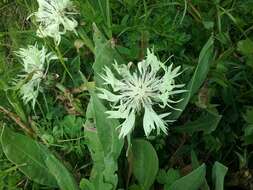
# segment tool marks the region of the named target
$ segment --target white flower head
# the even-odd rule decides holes
[[[37,44],[34,45],[29,45],[28,48],[21,48],[16,52],[17,56],[21,58],[22,60],[23,70],[24,74],[20,75],[19,76],[19,80],[23,80],[26,82],[21,86],[20,91],[20,93],[25,104],[26,104],[31,101],[32,103],[33,108],[34,108],[37,97],[40,90],[40,84],[42,80],[45,76],[47,72],[47,68],[50,61],[54,59],[57,59],[57,57],[51,53],[47,53],[46,47],[42,47],[40,50],[37,45]]]
[[[55,42],[59,45],[59,44],[61,40],[61,35],[65,34],[67,30],[68,31],[72,31],[76,33],[75,27],[76,28],[78,24],[77,22],[72,16],[77,13],[73,11],[73,5],[71,1],[69,0],[37,0],[39,5],[38,11],[31,15],[35,15],[36,20],[39,24],[39,27],[37,31],[37,35],[42,38],[48,36],[54,38]]]
[[[109,118],[123,119],[124,121],[120,126],[121,128],[119,136],[121,138],[131,133],[134,128],[136,115],[144,111],[143,124],[144,131],[146,136],[149,136],[152,130],[157,129],[158,134],[161,130],[167,134],[167,126],[165,119],[171,112],[159,114],[155,112],[154,106],[164,108],[167,106],[174,109],[172,104],[179,102],[173,100],[173,95],[185,92],[182,88],[184,84],[175,84],[175,78],[180,75],[180,66],[173,69],[173,65],[167,66],[156,58],[153,52],[148,49],[146,58],[138,63],[135,71],[131,72],[129,67],[123,64],[119,66],[116,61],[113,67],[116,71],[114,75],[112,70],[107,67],[104,68],[105,73],[101,76],[105,85],[109,85],[111,87],[112,91],[102,88],[97,89],[101,92],[97,95],[102,99],[110,101],[112,110],[106,112],[109,116]]]

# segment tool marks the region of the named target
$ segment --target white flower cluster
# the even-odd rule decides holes
[[[26,48],[20,48],[20,50],[16,52],[17,56],[19,56],[22,60],[23,70],[24,74],[20,75],[19,74],[19,79],[26,81],[23,84],[20,89],[20,93],[25,104],[26,104],[32,100],[32,104],[33,108],[34,108],[37,97],[40,90],[40,84],[47,71],[46,67],[52,59],[56,59],[58,58],[51,53],[47,53],[47,51],[43,46],[40,50],[36,44],[33,46],[31,45]]]
[[[107,67],[104,68],[105,74],[101,76],[105,85],[109,85],[113,91],[110,91],[104,88],[97,88],[101,92],[97,95],[101,98],[110,102],[112,110],[106,112],[109,116],[109,118],[123,119],[125,121],[120,125],[121,129],[119,137],[122,138],[131,133],[134,128],[136,115],[141,113],[144,109],[143,124],[144,131],[146,136],[149,136],[153,129],[157,129],[158,134],[161,130],[165,133],[167,133],[166,121],[164,120],[171,112],[159,114],[154,111],[154,106],[164,108],[167,106],[174,109],[171,104],[179,102],[172,100],[173,95],[185,92],[182,88],[185,84],[175,84],[175,78],[180,75],[180,66],[173,69],[173,65],[167,66],[156,58],[153,52],[148,49],[146,58],[142,61],[138,63],[135,71],[131,72],[129,67],[123,64],[119,65],[116,61],[112,68],[115,70],[115,74]]]
[[[48,36],[54,38],[55,42],[58,46],[61,40],[61,35],[65,34],[67,30],[68,31],[72,31],[76,33],[75,29],[78,24],[76,20],[72,17],[75,13],[74,11],[72,2],[69,0],[37,0],[39,6],[38,11],[32,14],[31,16],[35,15],[36,20],[39,24],[37,31],[37,35],[40,37],[46,37]],[[34,108],[37,97],[40,90],[41,90],[40,85],[42,79],[46,76],[49,62],[52,60],[58,58],[52,53],[48,53],[44,46],[40,50],[36,44],[34,46],[30,45],[27,49],[22,48],[17,52],[17,56],[19,56],[22,60],[23,70],[25,74],[19,76],[19,80],[25,81],[23,85],[20,88],[20,93],[25,104],[31,101]]]
[[[72,16],[77,13],[73,11],[73,5],[71,1],[67,0],[37,0],[39,5],[38,11],[31,15],[35,15],[36,20],[39,24],[39,27],[37,31],[37,35],[42,38],[48,36],[54,38],[55,41],[58,46],[61,40],[61,35],[65,34],[67,30],[68,31],[72,31],[76,33],[75,27],[76,28],[78,24],[77,22]]]

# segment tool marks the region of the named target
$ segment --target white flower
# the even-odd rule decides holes
[[[142,61],[138,63],[135,71],[131,72],[129,67],[125,65],[118,65],[116,61],[113,67],[115,70],[115,74],[107,67],[104,68],[105,74],[101,75],[105,85],[110,85],[112,90],[112,91],[102,88],[97,89],[101,92],[97,95],[102,99],[104,99],[110,102],[112,110],[106,112],[109,116],[109,118],[123,119],[125,121],[120,125],[121,129],[119,136],[121,138],[131,133],[134,128],[136,115],[141,113],[144,109],[143,124],[144,131],[146,136],[149,136],[153,129],[157,129],[158,134],[161,130],[167,134],[166,121],[163,119],[171,113],[158,114],[154,110],[154,106],[164,108],[167,106],[174,109],[171,104],[179,102],[172,100],[173,95],[184,92],[186,91],[181,89],[185,84],[175,84],[175,79],[179,74],[180,66],[172,69],[172,64],[168,67],[157,59],[153,52],[148,49],[146,58]]]
[[[39,22],[39,27],[37,31],[37,35],[42,38],[48,36],[54,38],[55,42],[59,45],[59,44],[61,40],[61,35],[66,33],[66,31],[72,31],[76,33],[75,29],[78,25],[77,21],[73,18],[71,16],[76,13],[72,11],[72,12],[68,10],[74,9],[71,1],[69,0],[37,0],[39,5],[38,11],[31,15],[35,15],[36,21]]]
[[[20,93],[25,104],[26,104],[31,101],[32,101],[32,105],[34,109],[35,104],[40,88],[40,84],[42,80],[45,76],[47,72],[47,68],[50,61],[58,58],[51,53],[47,53],[47,50],[43,47],[39,50],[37,44],[33,45],[35,46],[29,45],[27,49],[23,48],[19,48],[21,49],[15,53],[22,59],[23,70],[24,74],[20,75],[18,80],[24,80],[24,84],[22,85],[20,89]]]

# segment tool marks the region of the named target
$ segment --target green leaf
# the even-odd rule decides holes
[[[118,169],[118,158],[120,155],[123,145],[123,139],[119,139],[117,130],[115,129],[119,126],[119,122],[116,120],[107,118],[106,109],[100,100],[94,92],[90,92],[92,97],[88,107],[87,114],[89,119],[93,118],[95,125],[93,128],[86,125],[93,125],[86,121],[85,134],[87,141],[87,145],[91,153],[92,158],[93,162],[93,167],[90,179],[94,186],[98,190],[107,190],[116,189],[118,182],[118,178],[116,172]]]
[[[146,189],[142,189],[144,188],[136,184],[131,185],[128,189],[131,190],[144,190]]]
[[[195,132],[202,131],[206,134],[209,134],[214,131],[217,127],[221,119],[221,116],[211,112],[207,111],[205,113],[200,116],[197,120],[193,121],[191,121],[187,123],[182,126],[175,127],[174,130],[177,132],[184,132],[191,133],[191,134]]]
[[[3,150],[7,158],[12,162],[17,165],[22,172],[30,179],[40,184],[52,187],[58,187],[57,182],[54,177],[48,169],[45,163],[45,158],[49,153],[46,147],[26,136],[13,132],[5,126],[2,130],[1,138],[1,142]]]
[[[196,153],[192,148],[191,153],[191,162],[193,169],[195,169],[200,166],[200,164],[197,157]],[[205,179],[203,184],[200,189],[203,190],[210,190],[210,188],[208,184],[206,179]]]
[[[93,184],[88,180],[84,178],[82,178],[80,182],[80,189],[83,190],[95,190],[95,188]]]
[[[84,123],[83,119],[74,115],[68,115],[64,117],[63,120],[60,121],[58,125],[61,127],[65,135],[67,135],[72,138],[76,138],[77,136],[81,136],[83,133],[83,123]]]
[[[170,185],[181,177],[180,172],[180,171],[176,169],[170,168],[167,172],[163,169],[161,169],[158,173],[157,178],[157,182],[161,184],[165,184],[165,188],[166,190],[167,186],[171,186]]]
[[[95,61],[93,65],[94,74],[94,78],[95,82],[98,87],[103,85],[103,81],[99,75],[101,75],[105,66],[111,68],[115,60],[117,60],[119,64],[124,63],[124,62],[114,47],[112,47],[110,40],[107,40],[104,36],[98,29],[95,24],[93,25],[94,31],[94,36],[93,36],[95,44]]]
[[[137,140],[133,140],[132,144],[133,162],[133,173],[136,178],[140,184],[143,188],[143,189],[148,190],[154,182],[159,168],[159,163],[157,155],[155,150],[152,145],[148,141],[139,139]]]
[[[87,47],[88,47],[91,52],[94,53],[94,47],[93,42],[86,33],[84,29],[83,28],[79,28],[77,32],[79,37],[83,40],[81,42]]]
[[[86,121],[84,134],[85,134],[86,143],[91,154],[92,162],[93,160],[93,165],[92,170],[90,174],[90,180],[93,187],[97,190],[103,190],[103,188],[106,190],[108,189],[104,187],[107,185],[104,183],[107,183],[103,181],[103,173],[105,169],[104,156],[103,148],[101,143],[99,140],[96,129],[92,127],[90,123],[87,121]],[[114,175],[114,174],[115,173],[111,174]]]
[[[226,174],[228,170],[228,168],[220,163],[219,162],[215,162],[215,163],[212,169],[212,176],[213,182],[215,185],[215,190],[223,190],[224,188],[224,179]]]
[[[213,57],[213,45],[214,41],[213,40],[213,36],[211,36],[202,49],[199,56],[198,64],[196,68],[192,78],[186,87],[187,92],[182,95],[182,101],[181,101],[175,106],[179,109],[182,110],[182,111],[174,111],[171,118],[175,120],[179,118],[182,112],[185,109],[188,103],[193,95],[198,92],[199,89],[202,85],[206,78],[210,67],[211,61]]]
[[[244,141],[244,145],[246,145],[253,144],[253,107],[251,107],[247,109],[245,114],[243,115],[244,119],[246,122],[246,124],[243,130],[244,130],[243,141]]]
[[[253,41],[247,38],[247,39],[239,41],[237,45],[237,50],[244,55],[253,55]]]
[[[79,71],[80,71],[80,64],[81,66],[80,56],[77,56],[72,59],[74,60],[71,60],[68,64],[68,68],[70,72],[73,77],[73,80],[72,80],[74,87],[79,87],[83,82],[82,78]]]
[[[170,168],[167,172],[167,178],[165,186],[165,189],[169,187],[168,186],[172,185],[173,183],[181,177],[180,174],[180,172],[179,171],[172,168]]]
[[[105,112],[107,111],[100,99],[98,99],[97,95],[93,93],[92,94],[92,102],[95,119],[95,122],[98,135],[99,138],[103,147],[105,154],[112,154],[112,155],[116,161],[119,156],[124,143],[123,139],[119,139],[119,135],[116,129],[120,124],[117,119],[109,119],[107,114]]]
[[[192,172],[185,176],[175,181],[172,185],[165,189],[166,190],[198,190],[204,182],[205,180],[206,171],[206,167],[205,164],[202,164],[201,166],[194,170]]]
[[[78,186],[73,176],[69,172],[63,164],[57,159],[52,155],[48,155],[45,161],[46,164],[48,168],[50,173],[54,176],[57,181],[58,184],[61,190],[79,190]]]

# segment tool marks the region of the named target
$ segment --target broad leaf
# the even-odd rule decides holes
[[[155,150],[151,144],[147,141],[138,139],[139,140],[133,140],[132,144],[133,162],[133,173],[136,178],[140,184],[143,188],[143,189],[148,190],[154,182],[159,168],[159,163],[157,155]]]
[[[124,143],[122,139],[119,139],[116,129],[120,124],[116,119],[108,119],[108,116],[105,112],[107,111],[105,107],[101,101],[94,92],[90,89],[91,98],[90,102],[88,106],[86,115],[90,118],[94,120],[95,127],[95,131],[91,131],[87,128],[88,132],[86,136],[89,141],[87,145],[91,153],[94,164],[93,166],[91,178],[90,179],[96,189],[107,190],[116,189],[118,181],[118,178],[116,172],[118,170],[118,166],[117,161]],[[95,61],[93,65],[94,75],[94,79],[96,87],[103,86],[103,81],[100,76],[103,72],[105,66],[111,68],[115,60],[119,61],[121,63],[123,62],[116,50],[112,46],[111,42],[107,40],[94,24],[94,32],[95,52],[94,50],[95,57]]]
[[[180,172],[180,171],[176,169],[170,168],[167,172],[163,169],[161,169],[158,173],[157,178],[157,182],[161,184],[165,184],[170,186],[172,183],[181,177]]]
[[[1,138],[1,142],[3,150],[7,158],[12,162],[17,165],[22,172],[29,178],[37,183],[52,187],[58,187],[57,182],[54,177],[48,169],[45,163],[45,157],[49,154],[48,150],[44,146],[28,137],[11,131],[11,130],[6,127],[5,126],[2,130]]]

